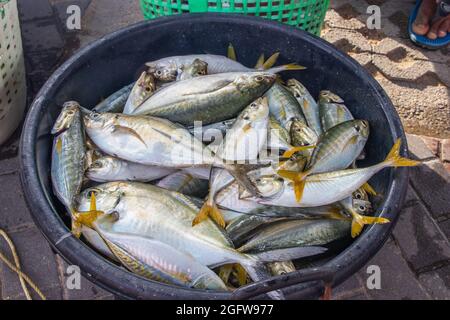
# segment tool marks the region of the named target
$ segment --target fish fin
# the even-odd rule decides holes
[[[373,187],[367,182],[362,185],[362,189],[368,193],[369,194],[374,195],[372,196],[377,196],[377,193]]]
[[[310,173],[310,171],[299,172],[284,170],[280,170],[276,173],[284,178],[291,180],[294,184],[294,191],[297,203],[298,202],[300,202],[302,198],[306,182],[306,178]]]
[[[230,42],[227,49],[227,57],[232,60],[237,61],[236,53],[234,48],[232,44]]]
[[[276,62],[280,54],[280,52],[277,52],[272,55],[263,63],[262,68],[263,70],[267,70],[271,68]]]
[[[217,224],[223,228],[225,228],[225,222],[223,217],[218,208],[215,204],[211,204],[206,201],[195,218],[192,223],[192,226],[194,226],[205,220],[209,217],[211,217]]]
[[[261,54],[258,59],[256,64],[254,68],[257,69],[262,70],[263,68],[265,58],[264,54]]]
[[[56,152],[57,150],[58,155],[60,155],[62,151],[62,141],[61,137],[57,137],[56,148]]]
[[[81,236],[81,230],[82,226],[79,222],[72,220],[71,227],[71,232],[76,238],[80,238]]]
[[[266,71],[273,73],[277,73],[283,71],[288,71],[303,70],[307,68],[294,63],[290,63],[292,64],[288,64],[276,67],[271,68]]]
[[[350,212],[352,216],[351,235],[353,239],[354,238],[360,234],[364,226],[364,225],[373,224],[385,224],[390,222],[390,220],[386,218],[380,217],[378,217],[364,216],[357,213],[353,210],[350,211]]]
[[[228,264],[220,267],[219,272],[219,276],[225,284],[229,282],[229,278],[232,271],[234,265],[230,264]]]
[[[317,255],[325,252],[328,250],[326,247],[318,246],[304,246],[302,247],[298,247],[279,249],[261,252],[262,253],[250,254],[254,257],[260,261],[265,262],[277,262],[288,261],[310,256]]]
[[[233,266],[236,272],[238,282],[240,286],[247,284],[247,273],[245,269],[239,264],[236,264]]]
[[[93,191],[91,194],[90,210],[85,212],[72,211],[71,213],[72,219],[72,228],[76,228],[80,229],[82,225],[92,228],[94,223],[100,215],[104,214],[103,210],[102,212],[97,210],[95,193]]]
[[[126,127],[119,125],[115,125],[114,124],[112,133],[116,132],[128,134],[130,134],[139,140],[147,147],[147,145],[140,135],[133,129],[128,127]]]
[[[250,179],[247,174],[252,171],[265,167],[270,166],[270,162],[266,164],[226,164],[225,169],[234,177],[237,182],[249,192],[251,196],[258,196],[259,192],[255,185]]]
[[[391,150],[384,161],[384,163],[385,163],[392,167],[403,167],[416,166],[420,164],[421,164],[421,162],[402,157],[400,154],[401,139],[399,138],[395,143]]]
[[[96,199],[95,192],[91,192],[90,205],[90,211],[97,211]]]
[[[293,147],[290,149],[284,152],[282,156],[280,157],[285,158],[289,158],[297,152],[315,148],[317,146],[313,145],[309,145],[307,146],[303,146]]]

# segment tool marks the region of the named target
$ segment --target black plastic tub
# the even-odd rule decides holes
[[[355,61],[328,43],[305,32],[263,19],[230,15],[201,14],[162,18],[149,22],[142,22],[107,36],[82,49],[59,68],[46,83],[37,96],[27,116],[21,141],[21,179],[26,199],[36,223],[55,250],[71,264],[78,265],[88,279],[122,298],[155,299],[219,299],[263,297],[261,293],[275,288],[291,286],[283,289],[288,298],[317,298],[323,291],[323,281],[338,285],[358,270],[379,250],[389,235],[398,217],[407,188],[408,172],[405,168],[383,170],[370,181],[383,198],[377,207],[376,215],[382,215],[392,220],[390,224],[369,226],[351,245],[322,267],[300,271],[269,281],[245,287],[232,294],[180,288],[143,279],[109,262],[81,241],[70,235],[62,208],[52,191],[49,169],[52,137],[49,133],[63,103],[68,100],[76,100],[89,109],[105,97],[136,79],[138,72],[145,62],[167,56],[196,53],[224,54],[229,43],[233,44],[236,49],[239,61],[249,66],[254,65],[259,55],[264,52],[267,56],[276,51],[282,52],[278,63],[296,62],[307,67],[305,71],[283,74],[285,78],[294,77],[304,83],[313,95],[317,96],[320,90],[328,89],[343,97],[355,117],[370,120],[371,134],[366,148],[367,156],[362,166],[373,164],[382,161],[397,138],[403,139],[402,154],[407,155],[406,141],[400,120],[390,100],[377,82]]]

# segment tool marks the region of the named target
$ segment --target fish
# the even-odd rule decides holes
[[[185,129],[165,119],[153,117],[147,117],[108,113],[97,113],[93,112],[84,116],[84,122],[87,133],[94,143],[105,153],[131,162],[147,165],[175,168],[184,168],[193,166],[219,164],[215,156],[202,142],[197,140]]]
[[[156,185],[157,186],[165,189],[179,192],[188,196],[203,197],[208,193],[208,186],[209,184],[207,180],[196,178],[190,174],[183,171],[179,171],[168,175],[158,182]]]
[[[277,121],[279,121],[284,128],[289,131],[293,120],[297,120],[302,122],[306,125],[306,120],[304,116],[300,106],[297,100],[290,91],[281,84],[276,83],[264,94],[268,99],[269,107],[271,115],[273,115]]]
[[[238,249],[239,252],[250,252],[254,253],[268,251],[277,250],[282,248],[301,247],[305,248],[305,253],[308,252],[308,255],[314,255],[326,252],[327,249],[323,246],[333,241],[343,238],[348,235],[350,227],[350,222],[341,220],[319,219],[310,220],[304,219],[302,220],[293,220],[279,221],[266,225],[264,229],[260,230],[257,234]]]
[[[353,116],[349,110],[345,105],[343,99],[337,95],[327,90],[322,90],[319,95],[319,113],[321,121],[323,131],[327,131],[334,126],[346,121],[354,120]]]
[[[214,268],[229,263],[240,263],[254,281],[266,278],[269,274],[264,263],[276,260],[291,260],[303,255],[303,248],[292,248],[272,253],[266,252],[254,255],[240,253],[234,249],[233,245],[226,235],[215,223],[208,219],[192,228],[192,221],[196,215],[199,208],[185,196],[177,192],[165,190],[152,185],[133,182],[113,182],[86,189],[77,197],[78,210],[82,211],[87,208],[91,208],[90,199],[94,193],[96,200],[96,211],[106,214],[114,214],[116,218],[110,229],[112,232],[129,234],[144,237],[151,238],[171,246],[177,250],[191,256],[201,264],[210,268]],[[77,217],[80,223],[92,228],[99,216],[91,213]]]
[[[267,148],[271,150],[278,150],[285,151],[290,150],[294,147],[291,145],[291,141],[289,133],[281,124],[281,123],[272,116],[270,116],[269,121],[269,131],[267,141]]]
[[[153,95],[156,90],[156,84],[155,79],[151,73],[143,71],[133,87],[126,102],[123,112],[124,113],[128,114],[132,113],[135,109],[141,105],[152,95]]]
[[[374,175],[385,168],[392,167],[403,167],[418,166],[420,162],[405,158],[400,155],[400,150],[401,140],[398,139],[387,156],[384,161],[366,168],[347,169],[311,175],[306,178],[303,192],[300,203],[295,199],[299,198],[295,191],[293,180],[298,179],[298,172],[286,171],[281,174],[288,179],[282,182],[277,178],[273,177],[265,177],[266,182],[255,183],[258,189],[262,188],[272,196],[261,198],[250,198],[260,204],[293,207],[315,207],[330,204],[344,199],[348,197],[370,179]]]
[[[255,215],[246,215],[244,214],[230,222],[226,227],[226,231],[231,240],[235,244],[243,243],[245,239],[251,236],[255,232],[257,228],[267,223],[272,222],[277,220],[277,218],[267,217]]]
[[[104,100],[98,104],[93,108],[93,111],[99,112],[103,112],[120,113],[124,111],[125,105],[132,90],[135,84],[135,81],[114,93]]]
[[[95,160],[86,171],[86,175],[90,180],[98,182],[123,181],[136,181],[147,182],[159,179],[167,176],[175,172],[176,169],[167,168],[159,166],[154,166],[135,163],[110,156],[104,156]]]
[[[78,103],[74,101],[69,101],[64,104],[60,114],[53,127],[51,133],[55,135],[53,143],[51,161],[51,179],[54,192],[57,197],[65,207],[72,217],[76,209],[75,198],[81,190],[83,182],[85,163],[86,150],[84,128],[83,130],[80,107]]]
[[[301,200],[303,190],[305,186],[305,180],[307,176],[318,173],[330,172],[345,169],[353,163],[361,153],[369,136],[369,125],[367,121],[363,120],[351,120],[333,127],[321,135],[312,153],[311,158],[305,170],[297,173],[296,177],[293,179],[297,202]],[[281,170],[277,173],[282,176],[291,179],[293,175],[291,171],[285,176],[286,170]]]
[[[228,162],[245,161],[256,161],[260,151],[266,144],[268,133],[269,111],[268,103],[266,98],[259,98],[253,102],[243,110],[227,133],[222,143],[217,149],[216,156]],[[215,194],[222,188],[234,180],[234,177],[225,171],[221,170],[216,174],[212,174],[209,193],[204,205],[193,222],[194,225],[199,223],[211,215],[212,217],[220,226],[225,227],[225,222],[214,202]],[[241,181],[242,185],[251,191],[253,184],[248,178]],[[241,176],[247,177],[245,174]]]
[[[120,260],[126,268],[135,273],[149,279],[179,286],[201,289],[224,291],[228,291],[227,287],[219,277],[211,270],[197,261],[189,255],[153,238],[128,233],[114,232],[114,218],[110,215],[104,215],[95,221],[94,227],[105,241],[118,260]]]
[[[286,84],[287,84],[287,88],[291,91],[301,107],[306,120],[308,126],[315,132],[317,136],[320,136],[323,132],[319,114],[319,109],[318,105],[315,100],[303,84],[301,84],[298,80],[294,79],[289,79]]]
[[[208,64],[205,62],[200,60],[200,59],[196,59],[189,65],[184,65],[180,66],[180,69],[177,76],[176,81],[191,79],[195,77],[203,76],[208,74]]]
[[[176,82],[171,85],[158,90],[153,96],[132,112],[133,115],[150,115],[158,117],[162,117],[185,126],[193,126],[195,121],[202,121],[201,125],[206,125],[235,117],[240,112],[248,105],[258,98],[275,82],[276,75],[265,72],[248,72],[246,73],[229,73],[208,75],[191,79]]]
[[[167,57],[146,63],[146,66],[156,74],[162,76],[171,74],[176,73],[179,67],[183,65],[190,65],[197,59],[201,60],[208,64],[208,74],[214,74],[234,72],[246,72],[255,71],[255,69],[249,68],[234,60],[221,55],[205,54],[195,54],[193,55],[188,55]],[[293,63],[273,68],[267,70],[268,72],[275,73],[282,71],[293,70],[302,70],[306,68]]]
[[[140,116],[106,113],[101,114],[93,112],[83,116],[86,131],[93,142],[106,154],[135,163],[179,169],[186,168],[212,166],[225,169],[245,188],[253,194],[257,194],[256,188],[248,180],[246,173],[252,169],[252,165],[228,163],[223,159],[214,154],[211,149],[190,134],[188,130],[165,119],[147,116]]]

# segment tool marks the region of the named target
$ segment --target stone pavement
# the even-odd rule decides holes
[[[412,135],[407,135],[411,154],[418,159],[425,161],[424,165],[411,170],[411,179],[407,198],[399,220],[388,242],[368,264],[334,291],[334,299],[450,299],[450,175],[444,168],[450,164],[450,140]],[[55,67],[63,61],[77,48],[107,33],[141,19],[136,0],[52,0],[40,7],[35,6],[36,0],[19,0],[30,87],[30,96],[34,95]],[[381,72],[383,64],[376,59],[385,59],[380,52],[394,47],[390,41],[394,41],[408,52],[414,52],[410,63],[422,65],[435,64],[437,71],[446,67],[439,62],[445,52],[425,52],[409,45],[401,33],[398,24],[404,17],[408,1],[397,1],[394,10],[387,8],[384,0],[374,0],[366,2],[382,4],[382,12],[392,12],[382,20],[386,23],[385,37],[386,47],[382,46],[375,50],[372,44],[366,48],[367,43],[373,41],[365,36],[379,39],[379,35],[364,30],[365,9],[354,1],[333,1],[334,9],[329,11],[324,37],[346,51],[371,70],[391,96],[399,111],[415,105],[410,96],[422,97],[427,100],[417,106],[418,110],[427,105],[433,108],[448,96],[448,83],[444,90],[429,79],[438,79],[427,73],[413,81],[405,80],[410,71],[403,73],[404,78],[386,76],[389,70]],[[30,275],[50,299],[115,299],[112,295],[83,279],[80,290],[69,290],[66,285],[67,275],[67,265],[51,249],[33,222],[25,203],[19,181],[17,152],[20,129],[7,143],[0,147],[0,227],[6,230],[14,240],[21,258],[23,270]],[[5,299],[24,299],[17,276],[0,263],[0,298]],[[64,26],[64,14],[67,4],[79,3],[84,13],[82,32],[68,32]],[[381,271],[381,289],[369,290],[366,285],[368,277],[367,269],[368,265],[378,265]],[[431,130],[423,131],[407,126],[413,132],[443,138],[449,136],[436,134]],[[8,252],[4,241],[0,241],[0,252]],[[445,76],[434,70],[436,77],[440,77],[439,83],[443,83]],[[42,42],[40,36],[46,32],[53,33]],[[357,47],[351,43],[357,39],[361,40]],[[448,102],[443,101],[444,108],[448,108]],[[347,45],[343,38],[349,37]],[[36,31],[34,27],[43,28]]]
[[[325,27],[322,32],[322,37],[347,53],[368,69],[387,92],[401,117],[405,128],[408,133],[445,138],[450,138],[450,47],[435,51],[423,50],[419,49],[410,42],[407,32],[407,23],[409,14],[416,0],[398,0],[394,2],[386,0],[360,0],[356,1],[332,0],[332,9],[327,12]],[[381,17],[381,29],[369,30],[366,25],[368,17],[367,10],[369,5],[376,5],[380,7]]]

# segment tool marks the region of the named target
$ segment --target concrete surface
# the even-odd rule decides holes
[[[398,1],[389,8],[386,0],[357,1],[333,1],[333,8],[327,15],[327,25],[323,33],[324,37],[346,51],[372,72],[391,96],[409,131],[437,137],[407,135],[412,157],[425,161],[424,166],[413,169],[407,198],[399,220],[389,241],[367,265],[332,292],[335,299],[450,299],[450,175],[446,169],[449,165],[450,144],[448,139],[437,139],[448,136],[448,78],[442,70],[448,69],[448,51],[430,52],[420,50],[409,44],[404,33],[404,21],[412,1]],[[56,66],[66,59],[75,49],[109,32],[141,19],[136,0],[50,0],[49,6],[35,7],[36,0],[19,0],[30,85],[30,98],[34,95]],[[50,299],[115,299],[112,295],[83,279],[80,290],[69,290],[66,284],[68,278],[67,264],[53,252],[34,224],[24,201],[19,182],[19,167],[17,153],[20,129],[6,144],[0,147],[0,227],[6,230],[14,240],[21,258],[24,271],[31,276]],[[0,298],[5,299],[24,299],[17,276],[0,263]],[[84,13],[83,27],[80,32],[66,31],[63,23],[65,7],[68,3],[79,3]],[[383,28],[379,33],[364,29],[366,3],[381,4],[383,16],[382,22]],[[371,265],[378,265],[381,271],[381,289],[369,290],[366,284],[369,276],[366,268]],[[59,36],[46,37],[45,46],[38,43],[40,35],[45,30]],[[432,114],[436,116],[436,127],[425,119]],[[6,244],[0,239],[0,251],[7,253]],[[420,70],[420,75],[414,79],[414,69]],[[447,122],[441,123],[437,120],[442,116]],[[397,69],[406,71],[392,74]]]
[[[368,69],[383,87],[391,99],[402,119],[406,132],[442,138],[450,138],[450,54],[450,47],[435,51],[423,50],[412,44],[406,31],[409,14],[416,0],[398,0],[394,2],[386,0],[363,0],[355,1],[333,0],[332,5],[326,16],[326,22],[322,33],[322,37],[347,53]],[[379,5],[381,12],[381,29],[368,30],[366,23],[369,16],[366,12],[369,5]]]

